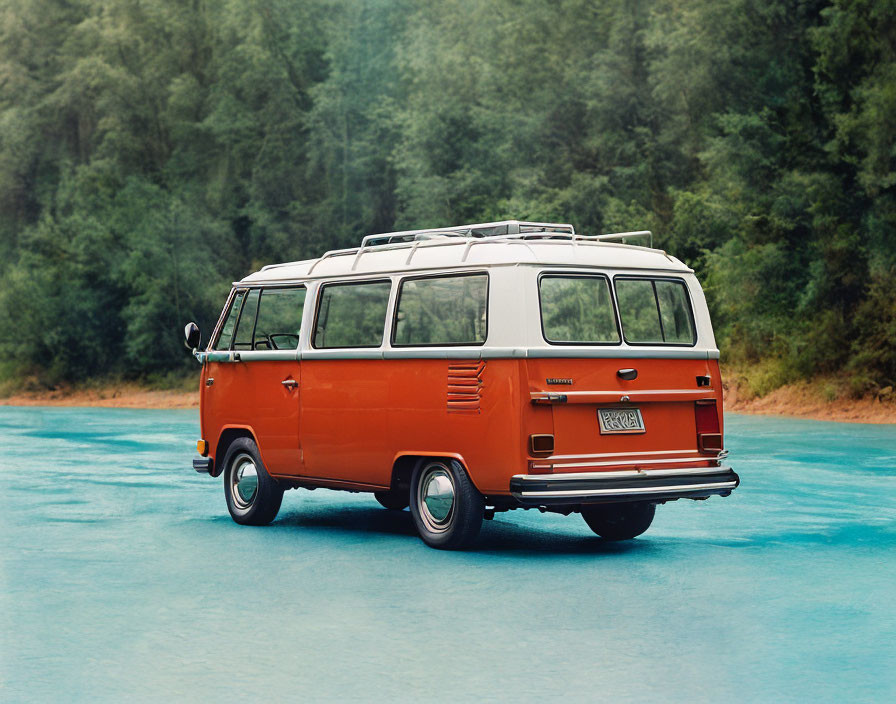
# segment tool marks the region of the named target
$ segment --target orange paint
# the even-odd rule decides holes
[[[551,473],[584,471],[567,465],[585,461],[604,463],[588,471],[611,471],[630,467],[634,457],[644,469],[659,465],[654,461],[678,457],[694,457],[688,466],[704,466],[708,461],[698,455],[693,397],[713,399],[721,410],[721,389],[716,360],[604,358],[594,359],[489,359],[482,363],[478,410],[452,407],[449,400],[456,396],[451,371],[467,360],[421,359],[318,359],[299,361],[256,361],[206,364],[202,389],[202,430],[214,453],[224,429],[245,427],[256,439],[266,468],[274,476],[362,489],[390,487],[394,462],[402,456],[440,456],[461,459],[477,488],[485,495],[508,495],[511,476],[530,473],[530,464],[551,467]],[[597,418],[597,408],[638,406],[646,426],[643,434],[601,435]],[[555,452],[549,457],[532,457],[527,442],[530,434],[554,434]],[[547,392],[566,395],[566,403],[532,404],[532,396]],[[655,399],[634,403],[606,402],[606,395],[637,397],[638,392]],[[619,379],[616,372],[622,368],[635,368],[639,376],[630,382]],[[710,376],[711,387],[697,388],[697,376]],[[602,402],[575,396],[584,392],[597,392]],[[572,379],[572,384],[550,385],[546,379]],[[686,400],[668,400],[681,391],[690,392]],[[298,388],[282,386],[283,380],[298,380]],[[204,384],[209,376],[215,380],[211,387]]]

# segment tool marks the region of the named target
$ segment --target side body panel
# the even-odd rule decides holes
[[[226,428],[246,428],[255,436],[265,466],[271,474],[292,475],[301,473],[302,462],[299,429],[299,388],[286,387],[280,382],[291,379],[300,382],[300,363],[296,360],[258,360],[236,362],[206,362],[203,377],[214,379],[213,385],[203,387],[202,420],[204,437],[210,442],[213,454],[221,434]]]
[[[524,442],[520,433],[521,407],[528,393],[520,384],[524,361],[511,359],[472,360],[424,359],[303,360],[302,434],[307,477],[389,486],[394,459],[402,455],[442,453],[461,456],[480,491],[507,493],[509,477],[525,463]],[[456,393],[458,375],[468,370],[473,374],[468,394]]]

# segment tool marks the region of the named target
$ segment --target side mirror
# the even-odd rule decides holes
[[[198,348],[201,343],[201,333],[199,327],[194,322],[190,322],[184,327],[185,344],[188,349],[193,350]]]

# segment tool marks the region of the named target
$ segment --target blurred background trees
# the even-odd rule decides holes
[[[725,360],[746,364],[772,360],[782,380],[845,371],[860,391],[895,384],[896,361],[896,0],[366,0],[103,0],[3,0],[0,4],[0,379],[28,376],[49,384],[106,374],[151,379],[190,364],[179,341],[182,323],[195,318],[209,332],[232,281],[268,262],[316,256],[328,248],[353,245],[370,232],[507,218],[570,221],[583,233],[652,228],[658,243],[693,266],[705,285]]]

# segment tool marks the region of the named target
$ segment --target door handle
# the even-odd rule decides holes
[[[637,378],[638,374],[637,370],[632,368],[627,368],[623,369],[619,369],[617,372],[617,376],[624,380],[633,380]]]
[[[207,387],[213,385],[214,381],[215,381],[214,378],[207,378],[205,383]]]
[[[294,379],[288,379],[281,382],[282,385],[290,389],[298,388],[299,382]]]

